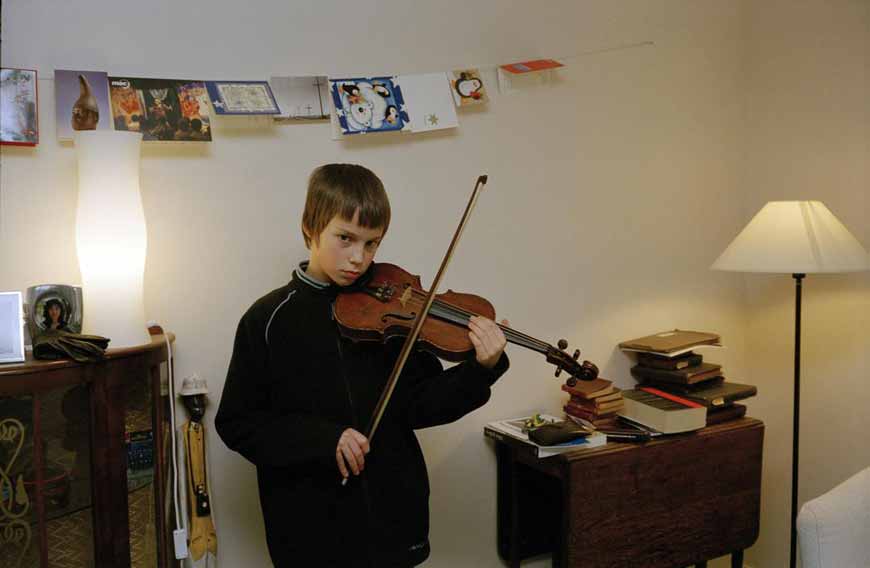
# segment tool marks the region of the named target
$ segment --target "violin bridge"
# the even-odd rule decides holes
[[[412,294],[412,287],[406,287],[399,300],[403,308],[406,308],[406,304],[410,301]]]

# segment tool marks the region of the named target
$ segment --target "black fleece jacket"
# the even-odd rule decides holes
[[[426,467],[414,429],[451,423],[488,401],[491,386],[509,367],[505,354],[493,369],[484,368],[473,359],[444,370],[436,357],[423,351],[414,352],[407,362],[373,440],[363,474],[342,486],[335,456],[339,436],[348,426],[364,433],[400,349],[401,340],[388,344],[349,341],[339,334],[331,312],[339,287],[314,280],[304,272],[304,262],[294,273],[292,281],[258,300],[242,317],[237,329],[232,357],[215,422],[217,432],[227,446],[255,464],[268,547],[275,566],[407,567],[421,563],[428,557],[429,489]],[[356,286],[364,284],[371,270],[360,278]]]

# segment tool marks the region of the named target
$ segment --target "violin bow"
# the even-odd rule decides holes
[[[435,298],[442,277],[450,261],[475,205],[480,191],[487,182],[487,175],[480,175],[478,179],[461,220],[429,290],[422,309],[417,316],[411,329],[405,340],[400,353],[375,409],[366,434],[370,443],[375,433],[401,373],[417,339]]]

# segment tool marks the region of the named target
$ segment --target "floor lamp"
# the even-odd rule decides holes
[[[791,274],[796,285],[795,310],[793,436],[791,514],[790,566],[794,568],[796,560],[796,525],[798,485],[799,443],[801,300],[802,280],[808,273],[835,273],[860,271],[870,269],[870,259],[861,245],[842,223],[819,201],[779,201],[767,203],[737,236],[710,268],[716,270]]]

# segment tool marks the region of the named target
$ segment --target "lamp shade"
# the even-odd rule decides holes
[[[711,268],[715,270],[772,273],[790,273],[795,274],[852,272],[870,269],[870,258],[860,243],[823,203],[816,201],[778,201],[767,203],[737,236],[714,263]]]
[[[143,297],[143,281],[147,242],[145,219],[139,188],[139,166],[141,134],[133,132],[89,130],[75,132],[74,137],[78,166],[78,198],[76,222],[76,243],[83,288],[83,332],[109,337],[113,348],[145,344],[150,341],[145,316]]]

